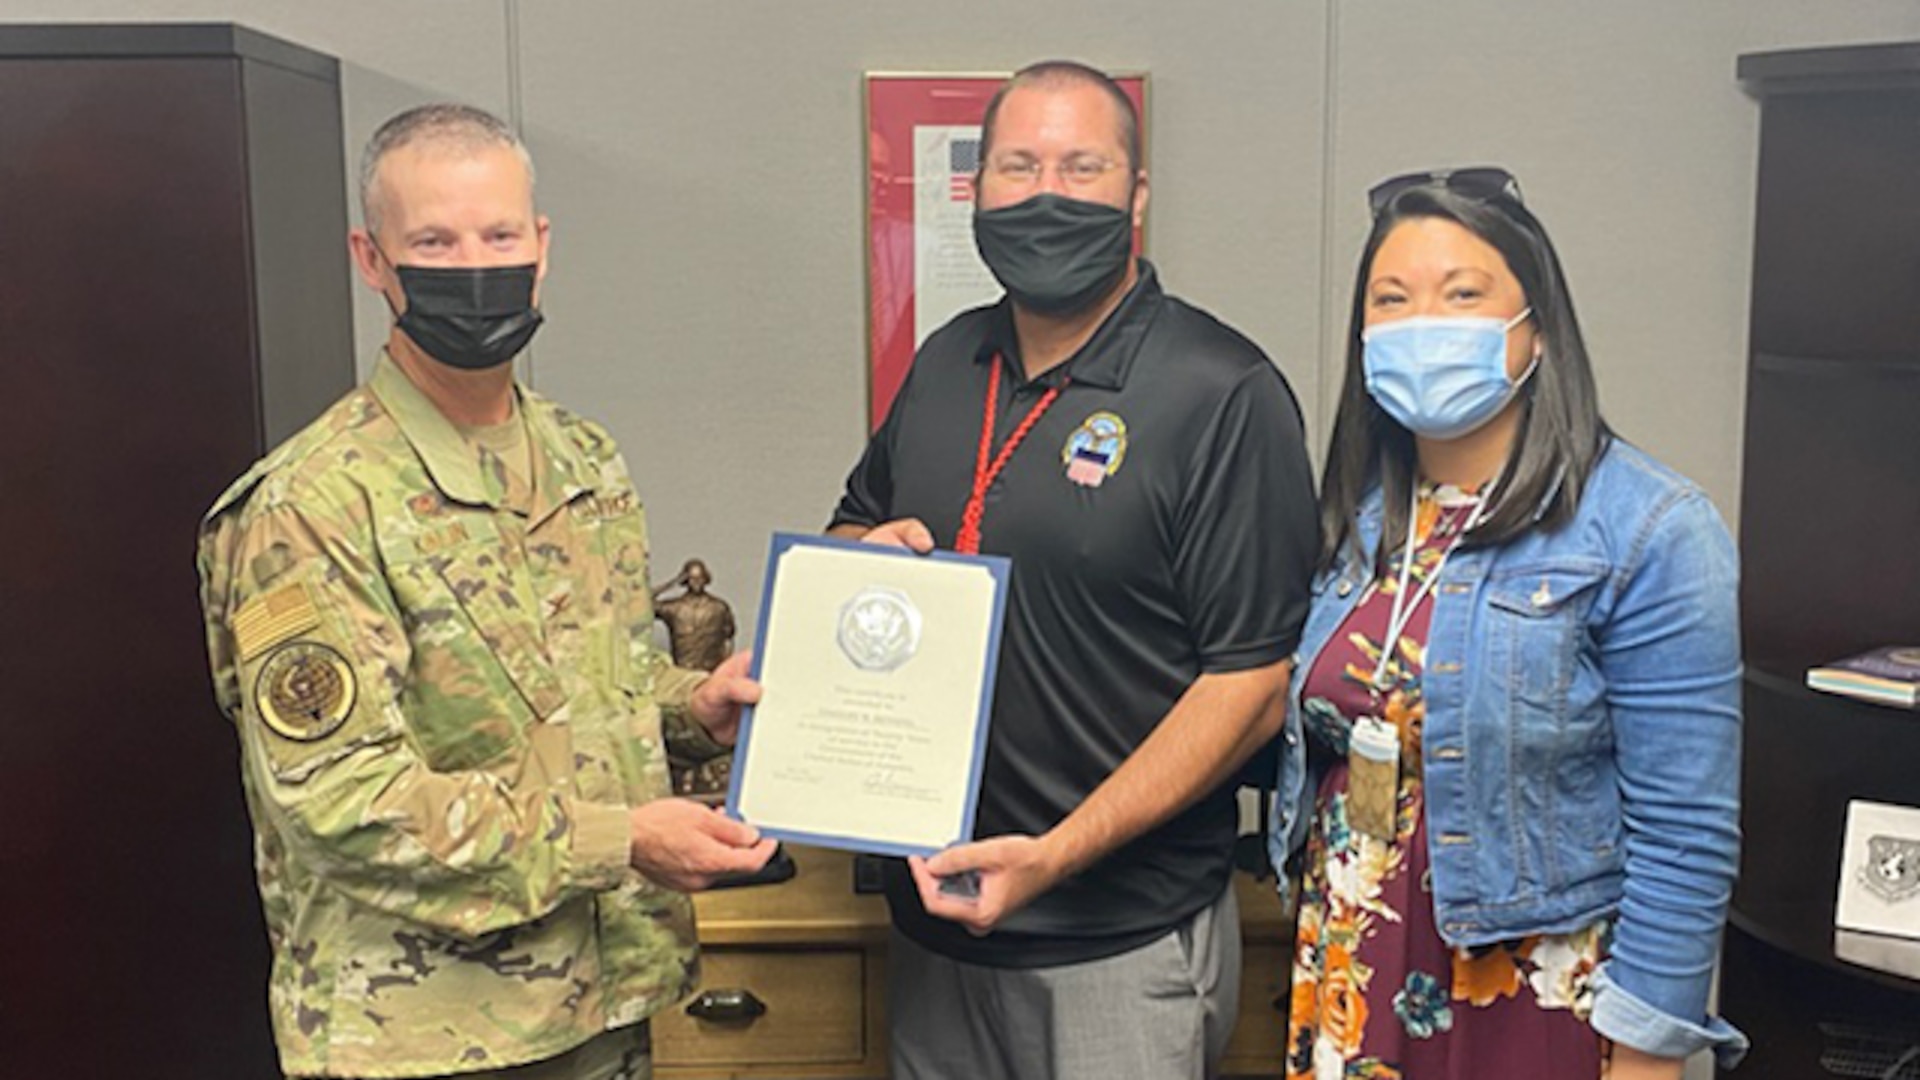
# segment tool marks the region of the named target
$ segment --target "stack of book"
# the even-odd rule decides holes
[[[1806,676],[1806,684],[1813,689],[1911,709],[1920,708],[1920,646],[1886,646],[1810,669]]]

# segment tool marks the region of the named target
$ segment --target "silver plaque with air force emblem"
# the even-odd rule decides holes
[[[905,593],[889,588],[871,587],[859,591],[843,605],[839,614],[837,640],[842,653],[857,667],[867,671],[890,672],[912,658],[919,648],[922,620],[919,610]]]
[[[1834,956],[1844,961],[1920,980],[1920,808],[1855,800],[1848,803],[1835,914]]]

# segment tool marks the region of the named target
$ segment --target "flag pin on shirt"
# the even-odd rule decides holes
[[[1126,424],[1117,414],[1102,411],[1091,414],[1067,439],[1062,450],[1062,459],[1067,479],[1076,485],[1088,488],[1098,488],[1119,469],[1124,459],[1128,443]]]

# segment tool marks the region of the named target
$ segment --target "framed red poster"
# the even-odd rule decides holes
[[[866,222],[868,299],[869,431],[881,424],[906,374],[918,345],[934,330],[965,309],[996,301],[1003,292],[977,255],[972,237],[973,179],[980,162],[980,124],[988,102],[1010,74],[913,74],[869,73],[865,87],[867,177]],[[1140,113],[1144,146],[1147,127],[1145,74],[1115,76]]]

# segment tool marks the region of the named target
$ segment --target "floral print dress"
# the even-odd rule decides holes
[[[1421,767],[1422,669],[1432,592],[1418,593],[1472,513],[1475,499],[1453,487],[1423,487],[1416,512],[1416,553],[1409,592],[1421,595],[1384,671],[1384,693],[1372,689],[1402,564],[1397,553],[1306,674],[1301,701],[1314,753],[1335,759],[1317,794],[1299,903],[1285,1074],[1291,1080],[1591,1080],[1604,1074],[1605,1042],[1587,1023],[1591,1002],[1590,978],[1605,953],[1609,928],[1604,922],[1567,935],[1535,936],[1469,951],[1447,946],[1435,926]],[[1389,722],[1400,734],[1399,784],[1392,842],[1363,833],[1348,825],[1347,731],[1363,715]]]

